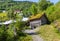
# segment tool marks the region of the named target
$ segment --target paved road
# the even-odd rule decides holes
[[[26,30],[23,32],[27,33],[32,36],[33,41],[43,41],[43,39],[34,31],[36,30]]]

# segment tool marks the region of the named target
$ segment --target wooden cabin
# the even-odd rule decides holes
[[[32,16],[30,17],[28,22],[29,22],[30,27],[33,29],[42,25],[49,24],[50,23],[45,13],[41,14],[37,14],[36,16]]]

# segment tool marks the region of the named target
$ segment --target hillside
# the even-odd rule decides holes
[[[5,2],[0,2],[0,9],[7,9],[7,8],[9,9],[9,8],[11,8],[11,7],[15,9],[14,7],[16,7],[16,10],[18,7],[19,9],[25,9],[25,10],[28,9],[32,4],[36,4],[35,2],[29,2],[29,1],[10,1],[10,2],[6,2],[6,1]],[[17,6],[17,7],[16,7]]]
[[[37,5],[37,3],[36,2],[24,1],[3,1],[5,2],[0,2],[0,13],[3,9],[4,10],[11,12],[9,10],[13,11],[17,9],[18,10],[24,11],[23,12],[25,17],[26,15],[29,16],[27,14],[31,11],[29,10],[32,5],[33,4]]]

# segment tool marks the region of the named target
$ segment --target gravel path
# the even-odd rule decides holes
[[[43,41],[43,39],[38,35],[32,35],[33,41]]]
[[[43,39],[33,30],[26,30],[23,32],[27,33],[32,36],[33,41],[43,41]]]

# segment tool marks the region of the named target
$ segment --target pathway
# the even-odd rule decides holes
[[[33,41],[43,41],[43,39],[38,35],[32,35]]]
[[[43,41],[43,39],[34,31],[36,30],[26,30],[23,32],[27,33],[32,36],[33,41]]]

